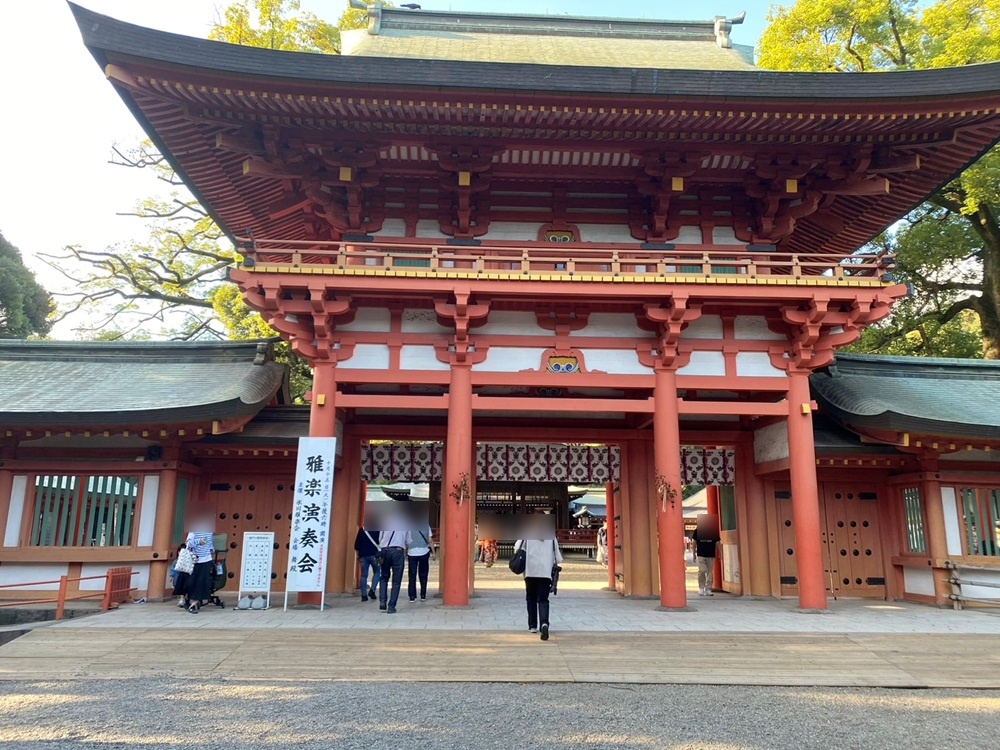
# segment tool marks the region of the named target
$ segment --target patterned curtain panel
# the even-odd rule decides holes
[[[478,480],[511,481],[563,482],[573,484],[597,484],[619,480],[620,452],[618,446],[595,446],[552,444],[478,444],[477,449],[477,476]],[[362,446],[362,471],[364,479],[371,483],[440,481],[442,477],[444,446],[439,443],[382,444]],[[685,485],[733,485],[735,458],[732,450],[685,447],[682,452],[682,480]]]

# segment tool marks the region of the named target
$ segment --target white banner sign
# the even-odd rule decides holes
[[[271,587],[271,580],[274,538],[274,532],[245,532],[243,536],[240,576],[240,596],[244,592],[269,592]]]
[[[286,592],[323,592],[325,588],[330,520],[332,500],[336,438],[305,438],[299,438],[295,480]]]

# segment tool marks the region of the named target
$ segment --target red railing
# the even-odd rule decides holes
[[[554,278],[592,275],[633,276],[638,277],[675,275],[697,277],[722,275],[755,278],[760,276],[849,278],[881,279],[894,265],[892,256],[872,253],[846,256],[831,253],[801,254],[779,252],[766,247],[680,245],[644,250],[637,247],[595,247],[564,243],[528,246],[521,244],[441,245],[418,241],[341,242],[273,240],[238,237],[246,268],[261,264],[285,265],[295,268],[334,267],[340,270],[368,267],[390,271],[461,272],[477,274],[496,272],[550,275]]]
[[[106,611],[129,599],[131,592],[136,590],[131,584],[131,578],[139,573],[130,567],[111,568],[103,575],[70,578],[65,575],[53,580],[0,585],[0,589],[15,589],[59,583],[58,596],[50,599],[31,599],[0,602],[0,607],[22,606],[56,602],[56,620],[63,619],[66,601],[102,598],[101,610]],[[68,583],[89,580],[97,580],[102,578],[106,579],[103,592],[97,592],[68,596]]]

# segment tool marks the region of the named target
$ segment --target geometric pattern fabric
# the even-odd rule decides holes
[[[561,482],[584,485],[618,481],[620,474],[620,452],[618,446],[550,444],[477,444],[477,480],[507,481]],[[442,443],[381,443],[362,447],[362,477],[370,483],[441,481],[444,447]],[[682,483],[686,485],[733,485],[735,476],[735,455],[733,450],[684,447],[682,451]]]

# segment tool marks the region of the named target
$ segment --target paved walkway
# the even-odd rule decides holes
[[[403,595],[397,615],[380,613],[375,602],[343,597],[329,599],[327,610],[305,609],[246,611],[210,607],[193,616],[168,602],[126,605],[118,610],[41,627],[0,648],[0,679],[37,679],[160,676],[190,676],[192,656],[200,665],[199,674],[222,678],[450,681],[613,682],[902,687],[1000,687],[1000,610],[953,611],[903,603],[852,600],[831,602],[829,614],[799,614],[795,601],[753,600],[718,594],[711,598],[692,597],[689,612],[660,612],[656,600],[629,600],[599,589],[599,570],[567,581],[552,605],[552,638],[546,644],[527,632],[519,581],[494,570],[482,574],[480,592],[467,609],[444,608],[437,600],[409,603]]]

